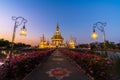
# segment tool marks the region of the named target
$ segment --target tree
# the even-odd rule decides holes
[[[79,43],[78,48],[89,48],[89,44],[80,44]]]
[[[8,40],[0,39],[0,47],[6,47],[10,46],[10,42]]]
[[[14,46],[14,48],[18,48],[16,49],[21,48],[27,48],[31,47],[31,45],[23,43],[15,43]]]
[[[116,49],[116,44],[113,42],[106,41],[106,47],[109,49]]]
[[[7,40],[1,39],[0,40],[0,47],[5,48],[12,48],[10,46],[12,43]],[[14,48],[27,48],[31,47],[31,45],[23,43],[14,43]]]
[[[120,49],[120,43],[117,43],[116,45],[117,49]]]

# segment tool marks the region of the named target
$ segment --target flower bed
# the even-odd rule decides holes
[[[76,63],[80,65],[82,68],[85,74],[89,74],[92,78],[94,80],[110,80],[110,73],[111,67],[111,63],[107,58],[103,58],[97,55],[88,53],[83,53],[72,51],[66,50],[62,50],[63,53],[68,56],[72,59],[76,61]]]
[[[52,48],[51,50],[39,51],[28,52],[21,54],[17,54],[13,56],[12,55],[10,61],[11,59],[10,64],[9,66],[9,61],[6,61],[5,64],[4,63],[1,67],[0,65],[0,80],[22,80],[22,78],[30,72],[41,62],[45,59],[47,59],[47,57],[54,51]]]

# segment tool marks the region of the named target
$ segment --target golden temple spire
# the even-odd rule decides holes
[[[73,40],[72,35],[70,35],[70,40]]]
[[[71,34],[70,36],[69,47],[71,48],[75,48],[75,44],[73,39]]]
[[[56,31],[59,31],[59,26],[57,22]]]
[[[44,42],[44,33],[42,39]]]

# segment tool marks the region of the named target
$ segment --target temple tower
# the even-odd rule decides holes
[[[72,37],[72,35],[70,36],[69,47],[71,48],[75,48],[75,43]]]
[[[43,36],[42,36],[40,41],[39,48],[46,48],[47,43],[46,42],[44,37],[44,33]]]
[[[60,32],[59,29],[59,25],[57,24],[55,33],[54,34],[52,38],[51,37],[52,43],[53,45],[58,46],[62,44],[63,44],[63,42],[64,38],[62,37]]]

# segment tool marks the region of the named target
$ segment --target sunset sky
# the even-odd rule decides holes
[[[119,41],[120,43],[120,0],[0,0],[0,39],[3,38],[11,41],[12,37],[13,30],[15,21],[12,20],[12,16],[17,16],[15,17],[21,16],[27,19],[26,27],[27,29],[27,35],[26,37],[18,35],[20,34],[20,29],[22,28],[22,24],[21,26],[18,26],[16,33],[15,42],[21,42],[33,45],[38,45],[40,41],[40,37],[41,37],[43,33],[45,35],[47,40],[51,40],[50,38],[52,37],[55,31],[56,26],[57,22],[59,25],[61,34],[64,38],[64,42],[67,40],[69,40],[71,33],[73,37],[73,38],[77,40],[77,43],[87,43],[94,42],[94,41],[91,37],[92,32],[93,28],[93,24],[94,24],[99,21],[102,22],[106,22],[107,24],[105,28],[106,38],[107,40],[118,43]],[[98,34],[99,35],[97,40],[96,41],[102,42],[102,34],[97,28],[96,31]]]

